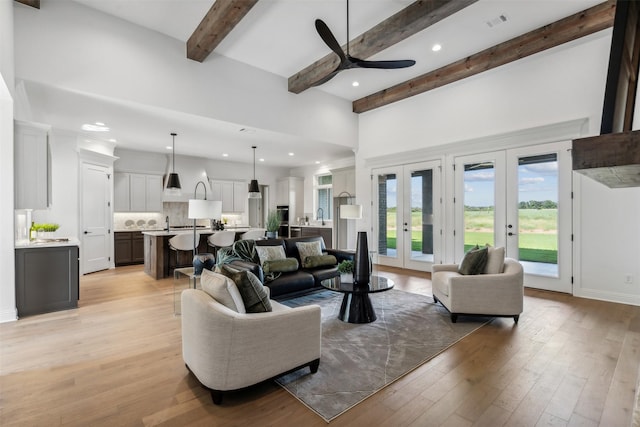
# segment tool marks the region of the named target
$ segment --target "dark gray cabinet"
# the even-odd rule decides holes
[[[142,233],[139,231],[130,232],[114,232],[114,246],[115,266],[120,266],[144,263],[144,241]]]
[[[76,308],[79,297],[79,253],[78,246],[62,246],[58,247],[48,247],[16,248],[15,253],[16,279],[16,303],[19,317],[68,309]]]

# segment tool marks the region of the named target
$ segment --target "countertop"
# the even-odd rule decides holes
[[[169,231],[165,230],[149,231],[151,230],[143,230],[142,234],[153,236],[172,236],[180,234],[193,234],[193,228],[189,229],[178,229]],[[195,231],[202,235],[207,235],[214,234],[218,231],[229,231],[244,232],[250,229],[248,228],[225,228],[225,230],[212,230],[209,228],[199,228]]]
[[[332,224],[328,224],[330,223],[323,225],[319,224],[299,225],[291,224],[290,227],[310,228],[332,228]]]
[[[68,241],[60,241],[56,239],[49,239],[37,240],[22,244],[16,243],[15,246],[16,249],[37,248],[61,247],[68,246],[80,246],[79,240],[75,238],[68,238]],[[59,239],[64,239],[63,237]]]

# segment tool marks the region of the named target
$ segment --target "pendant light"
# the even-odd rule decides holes
[[[248,198],[251,199],[258,199],[262,198],[258,182],[256,179],[255,174],[255,151],[257,147],[256,146],[252,146],[253,152],[253,178],[250,182],[248,192]]]
[[[173,156],[172,171],[169,175],[166,188],[170,190],[181,190],[180,180],[178,175],[175,171],[175,139],[176,133],[170,133],[173,138]]]

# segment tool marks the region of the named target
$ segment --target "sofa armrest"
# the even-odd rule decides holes
[[[435,273],[441,271],[448,271],[457,272],[459,267],[458,264],[433,264],[432,267],[432,273]]]
[[[328,253],[328,254],[333,255],[336,257],[338,264],[346,260],[353,261],[355,257],[355,250],[351,250],[337,249],[328,248],[324,251]]]
[[[287,308],[280,306],[277,310],[266,313],[238,313],[220,304],[203,291],[190,289],[182,292],[182,323],[183,359],[202,384],[212,389],[221,391],[238,389],[257,383],[320,358],[321,334],[321,316],[320,307],[316,305]]]

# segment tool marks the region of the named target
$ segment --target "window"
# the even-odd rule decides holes
[[[315,205],[317,206],[316,215],[319,219],[319,209],[322,209],[324,219],[327,220],[332,218],[333,203],[332,188],[332,175],[328,174],[329,175],[320,175],[316,177],[315,186]]]

